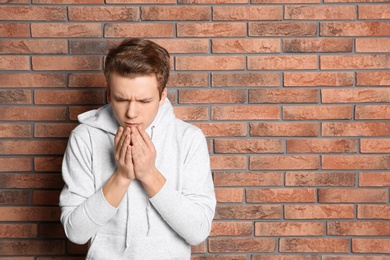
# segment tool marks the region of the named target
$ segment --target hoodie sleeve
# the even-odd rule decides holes
[[[180,173],[182,177],[182,187],[181,191],[177,191],[175,184],[167,181],[158,193],[149,200],[168,224],[183,238],[191,245],[197,245],[204,241],[210,233],[212,221],[215,213],[216,201],[213,182],[210,167],[210,163],[206,139],[201,131],[198,129],[190,142],[190,146],[184,162],[183,172]]]
[[[73,242],[79,244],[85,244],[92,237],[96,234],[100,227],[110,220],[118,210],[113,207],[105,200],[102,189],[96,190],[94,178],[92,171],[92,153],[91,146],[84,140],[88,140],[89,135],[82,131],[78,128],[81,135],[76,134],[74,130],[69,139],[67,148],[64,155],[62,167],[62,173],[65,184],[60,196],[61,217],[61,221],[64,227],[67,237]]]

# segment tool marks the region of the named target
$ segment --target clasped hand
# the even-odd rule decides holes
[[[142,183],[145,178],[152,173],[155,167],[155,163],[156,153],[155,148],[149,136],[141,126],[133,127],[124,129],[123,127],[119,127],[114,140],[115,144],[114,150],[117,167],[117,173],[123,177],[130,180],[139,179]]]

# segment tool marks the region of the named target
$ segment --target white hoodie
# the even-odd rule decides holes
[[[114,116],[110,105],[81,114],[78,118],[81,124],[72,131],[64,157],[62,171],[65,184],[60,196],[61,220],[68,238],[75,243],[82,244],[90,242],[87,259],[140,259],[144,260],[161,259],[190,259],[191,251],[190,245],[197,245],[204,241],[210,233],[211,223],[214,216],[216,203],[206,140],[201,130],[174,117],[171,103],[167,100],[160,108],[156,117],[152,123],[146,130],[153,142],[157,151],[156,166],[166,179],[166,183],[156,195],[149,199],[141,183],[136,180],[131,183],[125,196],[117,208],[111,206],[104,197],[102,187],[115,171],[116,167],[114,156],[114,137],[119,125]]]

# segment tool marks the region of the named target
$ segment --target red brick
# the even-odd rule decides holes
[[[27,120],[31,121],[52,120],[66,120],[66,107],[18,107],[12,106],[14,107],[0,107],[0,120],[9,121],[23,121]]]
[[[352,239],[352,252],[355,253],[369,253],[371,254],[376,253],[380,253],[389,254],[390,252],[390,239],[379,239],[369,238],[365,239],[365,238],[356,238]]]
[[[31,104],[32,102],[32,95],[31,97],[32,92],[29,90],[0,90],[0,98],[1,104]]]
[[[322,70],[326,70],[353,69],[390,69],[390,55],[360,55],[346,55],[330,56],[332,55],[326,56],[321,56],[320,61],[320,66]],[[390,23],[388,27],[390,28]]]
[[[327,235],[334,236],[390,236],[390,222],[342,222],[327,222]]]
[[[204,133],[207,137],[218,136],[245,136],[247,132],[247,128],[245,123],[207,123],[199,124],[201,123],[197,123],[193,125],[200,127],[203,131]]]
[[[349,219],[354,218],[354,205],[333,204],[325,205],[326,204],[319,205],[315,205],[284,205],[285,214],[285,219]]]
[[[214,185],[218,187],[219,186],[282,186],[282,174],[279,172],[214,172]]]
[[[304,186],[308,187],[315,186],[355,186],[355,172],[286,172],[285,179],[285,186]]]
[[[59,204],[59,201],[60,191],[34,191],[33,193],[33,197],[32,204],[35,205],[55,205],[55,206]]]
[[[248,69],[251,70],[303,70],[318,69],[318,56],[308,55],[303,56],[299,55],[293,55],[291,56],[248,56]]]
[[[212,39],[212,53],[280,53],[280,39]]]
[[[324,260],[390,260],[390,255],[389,257],[385,256],[372,256],[356,255],[340,255],[334,254],[336,255],[327,256],[323,255],[322,258]]]
[[[64,185],[61,174],[38,174],[0,174],[0,180],[1,188],[10,188],[8,189],[17,188],[26,188],[30,189],[35,188],[57,188],[61,189]]]
[[[305,169],[309,170],[314,169],[319,169],[319,160],[318,156],[306,155],[308,156],[250,156],[250,169],[253,170],[300,170]]]
[[[32,57],[32,62],[33,70],[101,70],[102,66],[102,61],[101,57],[75,56],[36,56]]]
[[[246,24],[244,23],[215,22],[210,23],[177,23],[177,37],[242,37],[246,36]]]
[[[390,123],[386,122],[353,122],[349,123],[345,122],[346,123],[340,122],[322,122],[322,135],[325,136],[389,136]]]
[[[105,103],[105,98],[106,98],[104,90],[35,90],[35,103],[38,104],[81,104],[100,105]]]
[[[284,147],[283,140],[275,139],[219,139],[215,139],[214,142],[214,152],[217,153],[246,153],[244,154],[253,153],[257,154],[260,153],[284,153]]]
[[[78,7],[72,6],[68,8],[68,15],[70,21],[126,21],[137,21],[139,16],[137,7],[116,7],[106,6],[102,7],[98,6],[91,6],[93,7],[86,6]]]
[[[229,3],[233,4],[248,3],[248,0],[178,0],[178,3],[181,4],[229,4]],[[175,1],[174,1],[175,3],[177,2]]]
[[[282,216],[281,205],[242,205],[222,206],[218,205],[216,209],[215,219],[226,219],[230,220],[237,219],[255,220],[264,219],[280,219]]]
[[[36,123],[34,127],[34,137],[69,137],[70,133],[77,125],[78,124],[68,123],[63,123],[59,124],[59,123],[54,124],[48,123]]]
[[[181,119],[182,120],[188,120],[192,121],[197,120],[208,120],[208,109],[207,107],[199,106],[192,106],[190,107],[174,107],[174,112],[177,118]]]
[[[0,255],[8,256],[17,255],[44,255],[61,254],[65,254],[65,245],[64,241],[48,240],[49,241],[39,240],[12,240],[5,241],[0,241]]]
[[[252,234],[252,222],[213,222],[211,231],[210,236],[251,236]]]
[[[390,22],[322,22],[320,25],[320,36],[379,36],[390,36]]]
[[[390,72],[384,71],[372,72],[367,71],[363,72],[356,72],[356,85],[359,86],[390,86]]]
[[[240,20],[238,21],[246,20],[250,21],[251,20],[259,20],[259,17],[261,17],[261,20],[282,20],[282,11],[283,11],[281,6],[216,6],[212,8],[213,12],[213,21],[224,20]]]
[[[34,87],[66,87],[66,79],[64,74],[40,73],[15,73],[9,74],[5,73],[0,75],[0,87],[5,88],[16,88],[23,87],[21,88]]]
[[[29,204],[31,199],[30,196],[30,192],[26,190],[1,190],[0,193],[0,204],[3,205],[14,205],[12,206],[19,205],[25,205]]]
[[[192,53],[208,53],[209,51],[209,41],[206,39],[171,39],[167,40],[157,39],[156,40],[152,40],[156,43],[167,49],[168,52],[172,54],[179,53],[183,53],[187,54]]]
[[[72,73],[70,74],[69,75],[69,81],[68,86],[71,87],[106,87],[106,81],[103,73],[94,73],[82,74],[76,73]]]
[[[378,155],[368,156],[370,155],[364,156],[339,156],[324,155],[322,158],[322,169],[348,169],[352,170],[355,169],[360,170],[358,169],[375,170],[386,170],[390,169],[390,156],[382,156]]]
[[[106,55],[111,48],[115,47],[121,43],[121,41],[119,40],[70,40],[69,42],[69,46],[70,54],[100,54],[98,55],[104,54]]]
[[[59,172],[61,171],[62,157],[63,156],[59,157],[35,157],[34,160],[34,167],[35,171],[38,171],[43,172],[41,171],[48,172]]]
[[[280,252],[333,252],[331,253],[340,252],[349,252],[349,240],[342,238],[280,238]]]
[[[37,224],[0,224],[0,238],[36,238],[37,236]]]
[[[12,257],[3,257],[0,259],[5,260],[35,260],[35,257],[14,257],[10,256]],[[41,260],[41,258],[37,258],[40,260]]]
[[[101,24],[95,23],[68,23],[70,24],[62,23],[31,23],[31,32],[33,37],[40,38],[42,37],[47,38],[56,38],[61,37],[59,38],[88,37],[102,37],[102,33]]]
[[[353,89],[321,89],[322,97],[322,103],[356,103],[361,102],[359,103],[374,102],[390,102],[390,88],[357,88]]]
[[[0,134],[1,138],[27,138],[32,137],[32,129],[31,125],[27,124],[0,124]]]
[[[390,52],[390,39],[386,38],[358,38],[356,39],[355,40],[355,46],[356,52]]]
[[[208,85],[208,74],[206,73],[187,73],[183,72],[185,73],[171,73],[167,84],[168,87],[207,87]]]
[[[283,106],[283,120],[321,120],[340,119],[338,120],[345,119],[352,119],[352,106],[327,106],[321,105],[323,106]]]
[[[212,106],[211,109],[211,119],[214,120],[265,120],[280,119],[280,111],[279,107],[275,106]]]
[[[67,44],[66,40],[2,40],[0,43],[0,52],[3,53],[24,54],[28,53],[29,54],[60,54],[67,53]]]
[[[1,142],[0,147],[0,154],[7,155],[16,155],[21,154],[25,155],[42,154],[62,154],[65,150],[66,142],[58,140],[48,141],[44,140],[40,141],[36,140],[31,140],[27,141],[21,140],[6,140]]]
[[[141,6],[141,14],[142,12],[141,19],[144,21],[149,21],[149,20],[153,21],[166,20],[179,21],[184,20],[188,21],[193,20],[202,20],[206,21],[210,20],[210,7],[206,6]]]
[[[0,158],[0,163],[1,167],[0,168],[0,172],[16,172],[31,171],[32,169],[31,158],[21,157],[17,157],[19,158]]]
[[[318,189],[318,199],[320,203],[335,203],[333,202],[341,203],[361,203],[361,202],[365,203],[374,202],[378,203],[383,202],[388,202],[388,191],[385,189],[375,189],[353,188],[344,189],[330,188],[325,189]]]
[[[60,207],[0,207],[0,221],[21,221],[23,222],[28,221],[58,221],[60,216]]]
[[[356,20],[356,6],[333,6],[329,5],[313,6],[314,5],[308,6],[301,6],[292,5],[288,6],[285,6],[285,19],[290,20]]]
[[[324,224],[319,222],[255,222],[255,236],[324,236],[325,232]]]
[[[29,24],[15,23],[3,23],[1,24],[0,25],[0,37],[5,38],[25,38],[30,37],[30,33]]]
[[[282,188],[284,189],[276,188],[272,189],[266,188],[252,188],[250,189],[246,189],[246,202],[253,203],[275,203],[310,202],[316,202],[316,189],[292,188]]]
[[[243,188],[216,188],[215,190],[217,202],[220,203],[224,203],[226,202],[231,203],[235,202],[240,203],[238,202],[243,202],[244,196],[244,192]]]
[[[104,4],[104,0],[32,0],[32,3],[37,4]],[[38,259],[41,260],[43,259]]]
[[[247,260],[247,256],[245,255],[230,255],[232,254],[227,255],[223,254],[224,255],[193,255],[191,256],[191,260]],[[192,251],[192,253],[196,253],[197,252]]]
[[[314,89],[249,89],[249,103],[270,103],[274,104],[285,103],[318,103],[318,90]]]
[[[41,238],[65,238],[65,234],[64,229],[61,223],[40,223],[39,228],[39,233]]]
[[[82,113],[89,111],[90,110],[97,109],[101,106],[73,106],[69,107],[69,119],[75,121],[77,120],[77,116],[81,114]]]
[[[66,21],[66,7],[52,7],[44,6],[46,7],[34,6],[3,6],[0,10],[0,20],[24,20],[47,21]]]
[[[390,186],[390,173],[388,172],[360,172],[359,175],[359,186],[375,186],[379,187],[386,186]]]
[[[210,159],[211,169],[214,170],[242,170],[247,168],[247,160],[246,156],[211,156]]]
[[[224,87],[228,86],[237,87],[259,87],[268,86],[266,87],[279,86],[280,84],[280,77],[279,73],[275,73],[271,72],[264,73],[250,72],[234,73],[228,72],[230,73],[212,73],[212,87]]]
[[[305,140],[299,139],[292,139],[286,141],[287,153],[358,153],[357,144],[357,140],[347,139],[303,139]]]
[[[66,248],[68,253],[72,255],[76,255],[74,254],[81,255],[86,255],[88,250],[88,245],[87,243],[83,245],[76,244],[71,242],[72,241],[67,240],[66,243]]]
[[[355,108],[355,119],[390,119],[390,105],[356,105]]]
[[[390,140],[388,139],[361,139],[360,142],[360,149],[361,153],[390,153]]]
[[[254,22],[248,22],[248,35],[252,37],[255,36],[295,36],[293,37],[302,36],[317,36],[317,24],[312,22]]]
[[[283,122],[281,123],[278,122],[274,123],[249,123],[250,127],[250,136],[318,136],[319,128],[317,123],[305,122],[295,123],[297,122]]]
[[[365,19],[390,19],[390,9],[389,5],[381,4],[383,5],[359,5],[358,8],[358,19],[364,20]]]
[[[0,70],[29,70],[30,68],[30,61],[29,57],[25,56],[2,56],[0,62]]]
[[[244,103],[246,100],[246,90],[179,90],[179,103],[181,104],[185,103],[198,104],[221,103]]]
[[[353,43],[353,39],[336,39],[328,38],[330,39],[325,38],[325,39],[282,39],[283,47],[283,52],[288,53],[307,53],[314,52],[312,53],[333,52],[338,52],[336,53],[345,52],[352,52]]]
[[[243,70],[245,67],[245,57],[237,56],[179,56],[175,58],[176,62],[176,70]]]
[[[123,4],[127,3],[131,4],[171,4],[176,3],[177,0],[159,0],[158,3],[154,0],[106,0],[105,3],[108,4]]]
[[[104,37],[174,37],[174,24],[164,23],[143,23],[133,24],[124,23],[122,24],[106,24],[104,27]]]
[[[357,218],[360,219],[389,219],[390,221],[390,205],[358,205],[357,208]]]
[[[298,255],[300,254],[288,255],[285,254],[281,255],[253,255],[251,259],[252,260],[320,260],[320,256],[312,255]],[[289,0],[284,0],[287,1]]]
[[[191,253],[205,253],[206,251],[206,245],[205,241],[200,244],[196,246],[191,246]]]
[[[354,72],[284,72],[284,86],[295,87],[302,87],[306,86],[311,87],[324,87],[349,86],[353,86],[354,82]]]
[[[276,248],[276,240],[272,239],[264,238],[209,238],[209,251],[212,252],[273,252]]]

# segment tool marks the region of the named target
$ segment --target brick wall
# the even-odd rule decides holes
[[[172,74],[169,84],[169,97],[174,104],[177,116],[200,127],[208,137],[218,204],[211,234],[207,242],[193,248],[193,259],[314,260],[390,259],[390,206],[389,202],[390,170],[390,5],[387,0],[108,0],[2,0],[0,7],[0,204],[0,259],[27,260],[42,260],[83,259],[87,247],[73,244],[66,240],[59,218],[58,196],[63,184],[60,171],[61,159],[70,131],[75,127],[77,114],[105,103],[105,84],[102,72],[104,56],[109,48],[125,37],[142,37],[149,38],[166,47],[172,55]]]

